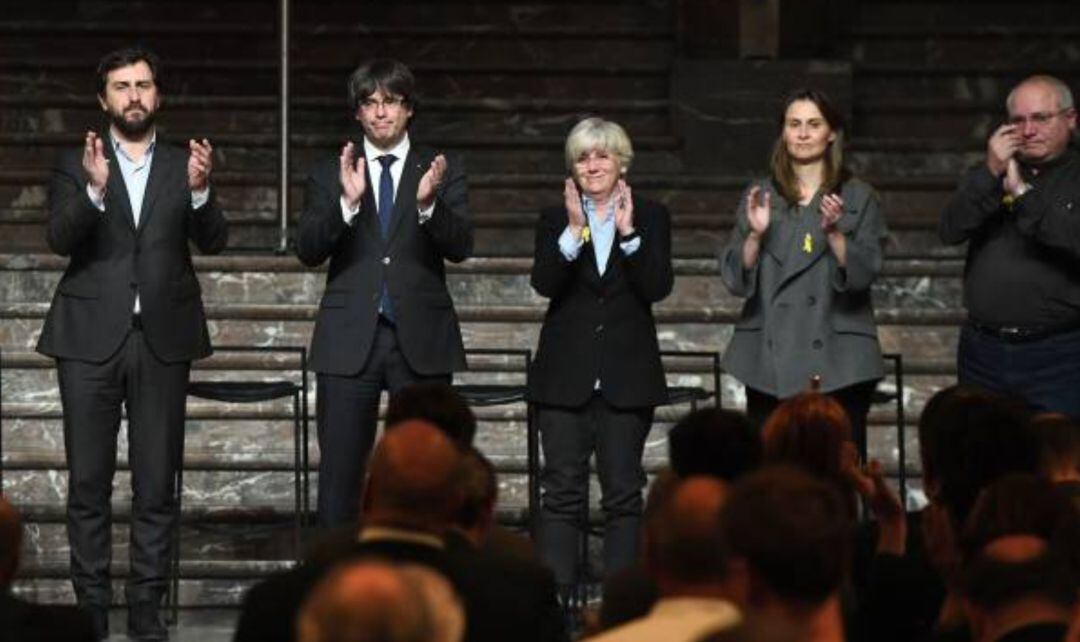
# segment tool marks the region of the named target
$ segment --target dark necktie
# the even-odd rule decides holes
[[[378,204],[378,213],[383,240],[387,239],[394,203],[394,189],[393,178],[390,169],[391,165],[396,161],[396,157],[390,153],[377,158],[382,166],[379,189]]]
[[[394,204],[394,188],[393,179],[390,169],[391,165],[396,161],[396,157],[390,153],[377,158],[382,167],[378,198],[378,214],[383,241],[387,241]],[[380,314],[391,322],[395,321],[385,273],[381,289],[379,308]],[[384,259],[384,270],[387,269],[387,259]]]

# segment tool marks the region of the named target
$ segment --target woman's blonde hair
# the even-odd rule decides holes
[[[770,159],[770,173],[775,188],[790,205],[802,200],[791,157],[783,139],[783,131],[786,124],[786,112],[791,105],[798,101],[809,101],[818,108],[834,135],[834,139],[828,146],[825,156],[825,172],[821,190],[826,193],[833,191],[848,178],[850,174],[844,165],[843,158],[844,128],[844,116],[823,92],[810,89],[800,89],[791,93],[784,102],[779,119],[780,131],[774,143]]]
[[[615,122],[596,117],[591,117],[578,122],[569,133],[565,145],[565,157],[567,170],[572,173],[574,165],[581,156],[595,150],[605,151],[617,158],[622,172],[627,171],[633,159],[633,150],[629,137],[623,128]]]

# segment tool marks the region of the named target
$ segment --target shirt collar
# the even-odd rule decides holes
[[[588,215],[593,216],[597,216],[596,203],[591,197],[583,194],[582,196],[583,208]],[[609,202],[608,214],[610,214],[614,208],[614,201],[612,198]],[[614,217],[609,215],[603,221],[605,224],[609,221],[613,221]]]
[[[358,538],[359,542],[385,541],[404,542],[411,543],[438,549],[446,548],[442,539],[435,535],[412,530],[408,530],[390,527],[370,526],[361,529]]]
[[[407,131],[400,141],[392,148],[388,150],[382,150],[376,147],[365,137],[363,142],[365,155],[369,162],[374,160],[381,156],[388,154],[393,154],[399,162],[407,156],[410,149],[410,141]]]
[[[127,153],[123,148],[118,138],[113,135],[111,128],[110,127],[109,137],[114,153],[119,156],[120,154],[125,159],[131,162],[136,162]],[[147,147],[146,153],[144,159],[153,153],[156,145],[156,128],[151,135],[150,143]]]

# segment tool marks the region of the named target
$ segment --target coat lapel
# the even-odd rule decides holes
[[[126,188],[113,145],[111,135],[105,141],[105,152],[109,162],[110,168],[105,199],[107,210],[118,211],[122,213],[130,229],[135,230],[135,225],[130,196]]]
[[[782,272],[777,293],[781,291],[786,283],[804,271],[824,255],[828,249],[825,237],[821,230],[817,213],[821,196],[819,192],[806,209],[789,221],[788,233],[783,240],[784,244],[777,251],[785,256]]]
[[[367,188],[361,200],[360,210],[357,223],[363,227],[370,238],[382,240],[378,217],[377,204],[375,198],[371,172],[369,166],[369,162],[379,162],[365,157],[363,141],[353,141],[354,157],[354,162],[361,157],[365,158],[365,178]]]
[[[169,184],[169,176],[172,172],[180,170],[186,174],[186,156],[183,166],[177,165],[182,156],[169,154],[167,149],[156,142],[145,192],[136,229],[137,233],[141,233],[148,223],[151,215],[155,210],[154,203],[161,193],[165,185]],[[187,179],[185,175],[181,182],[185,188],[186,197],[190,200],[190,193],[187,189]]]
[[[396,188],[393,212],[387,239],[388,244],[392,242],[402,226],[405,219],[410,216],[416,221],[417,211],[416,193],[420,179],[430,164],[431,160],[427,155],[418,153],[415,147],[410,146],[403,168],[400,183]]]

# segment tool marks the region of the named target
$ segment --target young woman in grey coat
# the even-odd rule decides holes
[[[750,183],[740,202],[735,228],[720,257],[722,279],[732,295],[747,299],[723,359],[724,368],[746,385],[748,415],[760,425],[779,402],[813,386],[837,399],[847,410],[860,451],[865,453],[865,422],[873,392],[884,370],[873,314],[870,289],[882,266],[882,247],[887,231],[877,196],[869,185],[849,175],[842,164],[843,116],[822,92],[803,89],[792,94],[785,103],[771,159],[770,177]]]

